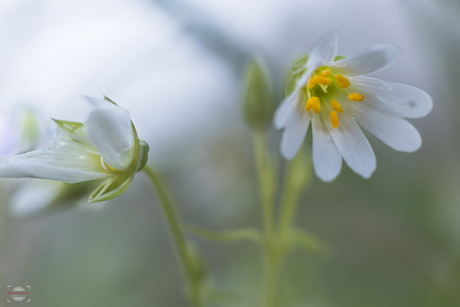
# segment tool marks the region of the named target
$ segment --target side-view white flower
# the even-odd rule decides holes
[[[135,128],[126,109],[121,108],[108,98],[103,100],[87,98],[95,106],[84,123],[59,120],[53,120],[57,125],[54,147],[43,151],[34,151],[19,155],[0,161],[0,177],[7,178],[38,178],[73,183],[95,180],[105,180],[90,195],[89,202],[105,201],[121,195],[129,186],[136,172],[140,171],[145,165],[147,161],[149,148],[147,143],[139,139]]]
[[[336,31],[326,35],[316,43],[309,54],[296,62],[293,68],[293,75],[287,85],[285,98],[275,112],[274,125],[277,129],[284,129],[281,145],[281,153],[287,159],[293,159],[303,142],[311,121],[313,132],[313,162],[316,175],[324,181],[333,181],[341,171],[342,157],[353,171],[365,178],[369,178],[376,169],[376,160],[372,148],[357,123],[395,150],[406,152],[413,152],[420,148],[422,140],[419,133],[405,118],[418,118],[426,116],[431,110],[433,105],[431,97],[421,89],[408,85],[387,82],[363,75],[380,71],[394,63],[400,53],[395,45],[379,45],[358,52],[348,57],[337,56],[338,35]]]

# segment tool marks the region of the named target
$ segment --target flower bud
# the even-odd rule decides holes
[[[246,68],[244,82],[244,92],[242,102],[242,115],[247,125],[254,130],[266,130],[271,125],[275,107],[271,89],[266,71],[260,61],[253,58]]]

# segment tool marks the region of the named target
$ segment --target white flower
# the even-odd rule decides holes
[[[148,144],[138,139],[137,133],[131,121],[128,111],[119,107],[108,98],[104,100],[88,99],[94,104],[94,108],[84,123],[58,120],[54,120],[57,125],[55,143],[55,147],[42,151],[34,151],[12,157],[0,162],[0,177],[7,178],[18,178],[22,177],[46,179],[71,183],[75,183],[96,180],[105,180],[90,196],[89,201],[93,202],[107,200],[119,196],[127,189],[136,173],[144,167],[148,157]]]
[[[295,63],[293,69],[293,77],[288,83],[286,90],[287,96],[275,113],[274,124],[277,129],[284,128],[281,144],[281,153],[287,159],[293,159],[303,142],[309,126],[312,121],[313,137],[313,159],[315,171],[318,177],[324,181],[333,181],[341,171],[342,157],[352,170],[365,178],[370,178],[376,167],[376,160],[372,148],[357,123],[395,150],[406,152],[416,151],[421,145],[421,138],[418,132],[405,118],[417,118],[426,116],[432,110],[432,99],[427,93],[413,86],[383,81],[363,75],[383,70],[397,59],[399,52],[395,45],[380,45],[363,50],[348,57],[337,56],[338,35],[335,31],[328,34],[316,43],[309,54]]]

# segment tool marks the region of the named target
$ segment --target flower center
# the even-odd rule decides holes
[[[347,91],[346,89],[351,86],[349,79],[340,74],[334,74],[329,67],[319,67],[312,75],[308,81],[307,85],[302,89],[306,97],[305,108],[306,112],[313,110],[316,114],[320,113],[322,107],[325,107],[329,113],[333,128],[339,127],[339,118],[338,114],[343,112],[342,105],[333,97],[341,92],[345,92],[348,96],[348,100],[354,102],[362,102],[365,98],[363,95]]]

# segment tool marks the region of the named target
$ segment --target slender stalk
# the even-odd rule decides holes
[[[289,161],[288,163],[284,180],[284,184],[280,208],[280,214],[279,229],[281,237],[285,238],[291,229],[294,219],[294,217],[300,197],[310,183],[312,168],[310,160],[306,159],[306,155],[304,153],[304,149],[302,148],[293,160]]]
[[[261,206],[265,233],[265,243],[264,247],[265,259],[265,280],[263,292],[263,299],[262,306],[267,307],[272,307],[276,306],[276,299],[279,265],[276,243],[277,238],[273,224],[274,224],[274,205],[273,201],[274,189],[274,175],[268,163],[266,139],[263,131],[255,131],[255,154],[259,184]]]
[[[267,148],[265,136],[263,131],[255,131],[255,154],[259,184],[260,194],[260,199],[262,207],[263,219],[265,231],[267,236],[271,236],[273,232],[273,228],[274,212],[272,194],[273,196],[272,187],[272,178],[269,177],[273,174],[269,173],[267,157]]]
[[[291,181],[295,165],[295,161],[291,160],[288,164],[284,181],[283,194],[282,194],[280,210],[280,222],[279,229],[281,236],[285,236],[290,229],[292,225],[298,201],[298,194],[296,190]]]
[[[143,170],[151,181],[158,194],[163,211],[167,220],[171,236],[180,264],[185,274],[191,306],[196,307],[201,307],[202,305],[199,280],[196,278],[194,263],[188,249],[186,240],[181,228],[178,215],[165,185],[161,179],[152,168],[146,165]]]

